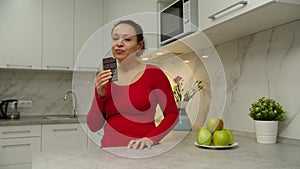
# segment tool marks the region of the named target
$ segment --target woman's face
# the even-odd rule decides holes
[[[128,56],[133,57],[137,56],[136,55],[136,52],[142,49],[142,43],[138,43],[137,40],[137,38],[135,30],[131,25],[125,24],[118,24],[114,29],[112,33],[112,52],[114,56],[117,60],[121,61],[128,57]]]

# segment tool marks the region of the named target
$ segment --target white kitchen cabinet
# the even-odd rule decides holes
[[[293,21],[300,18],[300,1],[294,0],[228,0],[224,1],[216,0],[202,0],[198,2],[199,8],[199,29],[205,32],[214,44],[216,44],[243,36],[286,23]]]
[[[224,1],[216,0],[202,0],[198,2],[199,8],[199,28],[202,30],[222,22],[231,18],[232,17],[240,15],[244,12],[256,6],[260,3],[264,3],[264,0],[228,0]],[[266,0],[269,1],[271,0]]]
[[[0,3],[0,61],[1,59],[0,66],[2,68],[10,68],[33,69],[41,69],[42,37],[42,0],[28,0],[24,1],[16,0],[1,0]]]
[[[157,26],[158,22],[157,17],[151,17],[149,20],[148,17],[143,17],[142,14],[143,13],[147,14],[147,12],[157,12],[157,1],[155,0],[125,0],[127,1],[121,0],[105,0],[104,3],[104,22],[106,23],[123,18],[129,15],[134,15],[139,13],[140,17],[136,17],[138,18],[137,22],[142,26],[144,32],[144,36],[146,40],[146,48],[157,48],[158,46],[158,35],[154,33],[147,30],[153,30],[152,26],[153,27],[155,27],[157,33]],[[104,50],[108,48],[104,43]]]
[[[95,45],[99,47],[96,48],[97,51],[85,50],[79,59],[78,57],[82,48],[88,39],[99,29],[103,26],[104,15],[103,10],[104,6],[104,0],[75,0],[75,12],[74,35],[74,69],[81,71],[87,70],[88,71],[96,71],[98,68],[99,60],[100,56],[99,55],[101,48],[102,44],[102,40],[100,39],[97,40]]]
[[[76,123],[77,124],[54,124],[42,125],[42,152],[56,152],[68,150],[72,150],[85,149],[87,148],[87,137],[86,133],[82,129],[80,124]]]
[[[42,65],[43,69],[47,69],[52,70],[50,69],[61,70],[72,70],[73,66],[74,46],[73,35],[74,37],[74,0],[43,0],[43,38]]]
[[[28,163],[24,164],[18,164],[12,165],[0,166],[0,169],[32,169],[32,164],[31,163]]]
[[[41,125],[25,125],[23,126],[1,126],[0,129],[0,169],[31,169],[32,155],[35,152],[40,152],[41,142]]]
[[[144,1],[138,0],[126,0],[126,2],[123,1],[125,0],[104,0],[104,7],[105,5],[104,11],[105,23],[107,23],[114,20],[119,18],[122,17],[133,14],[147,12],[156,12],[156,0],[142,0]]]

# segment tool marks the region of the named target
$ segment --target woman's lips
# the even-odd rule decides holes
[[[125,50],[117,49],[114,51],[118,54],[122,54],[124,51]]]

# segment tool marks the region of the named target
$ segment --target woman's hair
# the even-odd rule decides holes
[[[120,25],[121,24],[127,24],[133,27],[136,33],[137,39],[138,44],[140,42],[144,43],[143,44],[143,48],[141,49],[145,49],[145,43],[143,33],[143,31],[140,25],[135,22],[131,20],[124,20],[120,21],[114,25],[114,26],[111,33],[112,33],[116,26]]]

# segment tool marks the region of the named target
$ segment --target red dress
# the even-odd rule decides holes
[[[90,111],[88,113],[86,121],[91,131],[95,132],[99,130],[104,126],[104,135],[101,141],[101,147],[127,146],[130,140],[145,137],[149,138],[156,144],[173,128],[178,121],[178,111],[170,84],[165,74],[158,67],[148,64],[142,76],[135,82],[126,86],[120,86],[113,83],[108,83],[105,98],[97,98],[96,91]],[[156,127],[154,120],[157,105],[158,104],[163,112],[164,118],[160,124]]]

